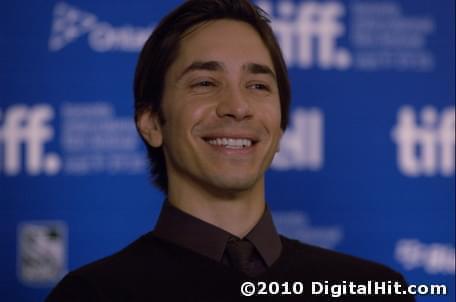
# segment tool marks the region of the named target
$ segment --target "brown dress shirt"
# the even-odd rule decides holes
[[[235,242],[242,239],[218,227],[193,216],[173,206],[169,201],[165,201],[153,233],[157,237],[210,258],[214,260],[231,266],[235,266],[230,255],[227,251],[227,243]],[[254,247],[251,255],[249,258],[251,268],[247,274],[253,276],[262,273],[269,267],[279,258],[282,248],[282,243],[274,225],[272,219],[269,209],[266,207],[264,213],[259,221],[254,227],[241,241],[247,241]]]

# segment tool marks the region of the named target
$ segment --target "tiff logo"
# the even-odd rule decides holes
[[[318,2],[312,1],[296,3],[290,0],[276,2],[275,17],[271,17],[272,26],[277,36],[288,66],[295,66],[303,68],[308,68],[315,66],[324,69],[329,69],[334,68],[342,70],[350,67],[352,62],[352,57],[349,51],[337,45],[337,40],[343,36],[346,31],[344,23],[340,20],[345,14],[345,9],[344,5],[338,2]],[[273,6],[270,0],[261,0],[256,3],[261,7],[271,16],[273,16]]]
[[[22,161],[25,161],[25,173],[32,175],[37,175],[43,172],[47,174],[55,174],[60,170],[61,164],[60,158],[57,154],[51,153],[45,154],[44,149],[45,144],[53,139],[54,135],[54,130],[49,123],[54,118],[54,111],[52,107],[48,105],[41,104],[30,107],[23,105],[17,105],[9,107],[5,114],[0,108],[0,169],[7,175],[13,176],[19,174],[22,169]]]
[[[313,170],[318,170],[322,168],[323,164],[323,115],[319,109],[312,108],[310,109],[298,109],[293,112],[291,120],[292,122],[289,128],[283,135],[280,145],[280,152],[277,153],[272,163],[272,168],[279,170],[284,170],[291,169],[302,170],[306,169]]]
[[[423,175],[426,176],[432,176],[439,173],[444,176],[449,176],[454,175],[455,165],[455,107],[445,107],[439,115],[435,107],[427,106],[422,109],[420,115],[420,123],[417,122],[417,115],[412,107],[408,106],[403,106],[398,113],[398,117],[397,124],[392,132],[392,139],[397,145],[397,159],[400,171],[408,176],[415,177]]]

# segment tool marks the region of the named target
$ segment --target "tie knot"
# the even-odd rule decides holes
[[[245,272],[249,270],[251,265],[251,258],[254,252],[254,245],[247,240],[231,239],[227,242],[226,250],[232,266],[241,271]]]

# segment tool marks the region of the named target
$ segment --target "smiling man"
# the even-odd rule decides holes
[[[168,180],[167,195],[169,202],[181,210],[240,237],[244,237],[260,219],[265,210],[264,193],[264,173],[278,148],[280,138],[282,134],[280,100],[274,67],[268,51],[260,37],[252,27],[246,23],[228,19],[223,19],[198,25],[180,41],[179,54],[166,73],[160,114],[150,110],[139,113],[138,126],[143,137],[151,147],[163,149]]]
[[[138,130],[147,147],[154,182],[164,193],[166,198],[155,229],[116,254],[69,273],[48,297],[48,301],[235,301],[242,299],[241,284],[248,280],[257,287],[256,298],[294,299],[301,301],[304,294],[308,301],[320,300],[327,301],[330,296],[323,293],[312,295],[312,283],[318,292],[321,286],[311,282],[317,281],[335,285],[350,281],[365,285],[370,280],[398,282],[403,285],[403,280],[399,274],[381,265],[301,243],[278,234],[265,201],[264,175],[279,147],[280,139],[287,126],[290,92],[286,68],[282,55],[264,13],[246,0],[192,0],[184,3],[162,21],[145,44],[138,63],[135,82],[135,119]],[[361,296],[361,301],[414,301],[410,296]],[[279,291],[271,290],[270,282],[280,282]],[[347,296],[345,301],[357,300],[356,296]],[[267,282],[264,289],[260,282]]]

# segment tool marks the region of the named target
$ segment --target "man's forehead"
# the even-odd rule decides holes
[[[245,72],[270,74],[275,79],[274,68],[269,50],[261,38],[258,32],[249,24],[242,21],[230,20],[216,20],[199,25],[189,30],[190,34],[185,34],[179,44],[179,49],[174,64],[179,74],[200,69],[215,71],[226,71],[234,69]]]

